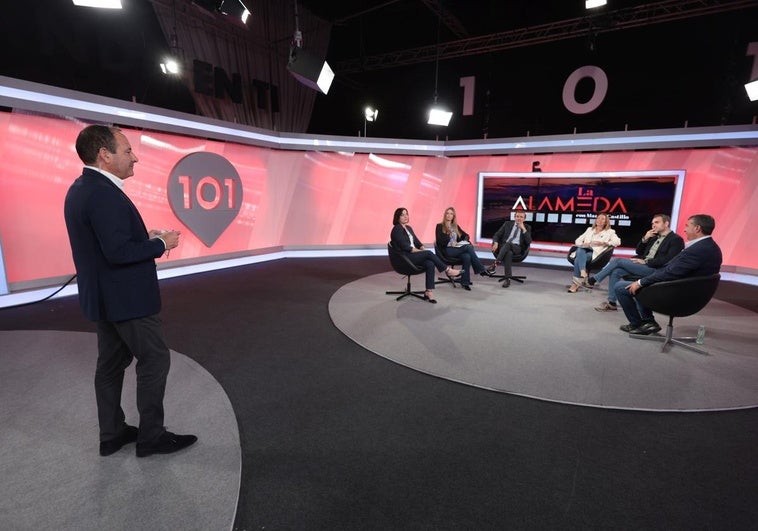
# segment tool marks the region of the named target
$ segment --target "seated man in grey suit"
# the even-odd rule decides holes
[[[625,276],[643,277],[664,266],[684,248],[684,240],[670,228],[670,216],[663,214],[656,214],[652,220],[651,227],[642,238],[636,249],[636,256],[632,258],[612,258],[607,265],[586,280],[590,288],[610,275],[608,295],[608,299],[594,309],[598,311],[617,311],[617,303],[615,292],[612,287]]]
[[[492,252],[496,258],[496,262],[486,269],[489,274],[494,273],[498,265],[503,264],[505,277],[502,287],[506,288],[510,286],[510,280],[508,277],[512,276],[512,262],[514,255],[520,254],[532,243],[531,231],[531,227],[525,223],[526,215],[525,211],[517,211],[514,216],[514,221],[506,220],[504,223],[493,236],[492,241]]]
[[[705,214],[698,214],[689,218],[684,229],[688,242],[684,250],[671,260],[667,265],[636,281],[620,280],[612,288],[615,292],[629,323],[620,327],[623,332],[646,335],[657,332],[662,328],[654,319],[652,311],[638,303],[634,297],[638,290],[655,283],[694,276],[705,276],[719,273],[722,262],[722,252],[711,236],[716,224],[712,216]]]

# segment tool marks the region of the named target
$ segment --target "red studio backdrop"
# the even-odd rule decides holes
[[[135,167],[135,176],[126,181],[125,190],[141,213],[148,228],[183,230],[180,246],[160,262],[198,260],[280,246],[382,246],[388,240],[394,208],[408,207],[411,224],[423,241],[431,243],[446,206],[455,206],[461,226],[472,235],[476,230],[478,173],[482,172],[528,172],[536,157],[545,172],[609,172],[684,171],[686,176],[676,230],[680,231],[690,214],[707,213],[715,216],[717,227],[714,236],[724,252],[724,267],[758,269],[758,240],[752,233],[758,222],[758,146],[668,150],[449,157],[279,150],[157,132],[124,129],[139,160]],[[82,167],[74,148],[75,137],[86,124],[75,120],[19,113],[0,112],[0,155],[4,164],[0,176],[0,237],[9,285],[68,276],[74,272],[62,211],[65,194],[71,182],[80,175]],[[179,164],[183,159],[197,162],[188,169]],[[622,242],[632,248],[637,242]],[[215,155],[197,157],[198,152]]]

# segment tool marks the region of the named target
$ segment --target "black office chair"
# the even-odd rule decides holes
[[[494,274],[490,276],[493,278],[497,278],[499,282],[503,282],[507,279],[513,280],[522,284],[527,277],[522,275],[514,275],[508,276],[504,275],[494,275]],[[523,262],[528,255],[530,250],[530,246],[526,246],[519,254],[514,254],[512,260],[512,264]],[[493,251],[493,255],[497,258],[497,252]]]
[[[388,254],[391,265],[394,271],[407,277],[407,283],[405,291],[386,291],[386,294],[393,295],[400,295],[395,299],[398,301],[408,296],[412,296],[420,299],[425,300],[423,295],[426,291],[412,291],[411,286],[411,276],[419,274],[425,273],[425,269],[412,263],[405,254],[397,250],[393,247],[391,242],[388,242]]]
[[[439,257],[442,262],[451,267],[458,265],[462,265],[462,260],[459,258],[452,258],[448,257],[443,249],[439,247],[435,240],[434,248],[435,254]],[[451,283],[455,289],[457,283],[460,283],[460,277],[452,278],[446,276],[444,277],[438,277],[436,281],[435,280],[435,285],[440,284]]]
[[[614,248],[612,247],[606,247],[599,255],[595,256],[594,253],[591,261],[585,265],[588,276],[591,276],[593,272],[599,271],[608,264],[613,256]],[[573,265],[575,262],[575,253],[578,247],[574,244],[569,250],[567,254],[567,260]],[[579,286],[580,289],[587,289],[586,286]]]
[[[638,339],[663,341],[661,352],[666,352],[675,344],[705,355],[710,354],[704,349],[688,343],[696,340],[694,337],[673,337],[673,317],[682,317],[692,315],[698,312],[706,306],[716,292],[720,279],[720,274],[717,273],[709,276],[700,276],[661,282],[640,288],[635,297],[639,303],[655,312],[668,315],[669,319],[665,336],[657,335],[650,335],[628,334],[633,338]]]

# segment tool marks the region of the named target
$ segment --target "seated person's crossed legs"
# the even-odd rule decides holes
[[[591,288],[598,282],[602,281],[605,277],[609,276],[608,300],[595,308],[598,311],[617,311],[617,299],[614,287],[624,277],[628,275],[633,275],[637,277],[642,277],[651,273],[656,270],[644,264],[637,263],[628,258],[617,258],[610,259],[610,262],[597,273],[588,278],[588,284]]]

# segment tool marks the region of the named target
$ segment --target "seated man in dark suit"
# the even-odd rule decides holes
[[[670,216],[663,214],[656,214],[652,220],[651,227],[640,241],[636,249],[636,256],[632,258],[612,258],[607,265],[598,272],[587,279],[588,286],[593,287],[598,282],[609,276],[609,289],[625,276],[631,275],[635,278],[645,276],[664,266],[684,248],[684,240],[670,228]],[[608,299],[594,309],[598,311],[617,311],[617,302],[614,290],[608,289]]]
[[[532,241],[531,232],[531,227],[524,223],[526,216],[525,211],[517,211],[514,216],[514,221],[506,220],[504,223],[493,236],[492,243],[492,251],[496,258],[496,262],[489,267],[486,271],[490,274],[494,273],[498,265],[503,264],[504,268],[505,279],[502,286],[506,288],[510,286],[510,280],[509,278],[512,274],[512,262],[514,255],[518,255],[530,245]]]
[[[638,303],[633,296],[638,290],[655,283],[694,276],[705,276],[719,273],[722,262],[722,252],[711,236],[716,224],[712,216],[705,214],[698,214],[689,218],[684,229],[688,242],[684,250],[675,257],[664,267],[636,281],[620,280],[612,288],[615,292],[629,323],[620,327],[623,332],[646,335],[657,332],[662,328],[654,319],[652,311]]]

